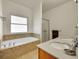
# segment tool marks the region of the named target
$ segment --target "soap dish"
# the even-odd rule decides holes
[[[64,49],[64,50],[67,55],[76,56],[76,52],[72,50],[68,49]]]

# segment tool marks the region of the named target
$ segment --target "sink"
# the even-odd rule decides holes
[[[64,49],[62,50],[66,49],[70,49],[69,48],[68,44],[62,43],[54,42],[50,44],[50,46],[56,49]]]

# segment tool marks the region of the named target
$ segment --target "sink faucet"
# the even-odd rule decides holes
[[[73,41],[71,49],[74,51],[76,51],[76,47],[78,47],[78,38],[76,37]]]

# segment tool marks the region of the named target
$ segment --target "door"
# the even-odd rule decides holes
[[[49,28],[49,20],[43,19],[42,22],[42,42],[48,41],[49,39],[49,34],[50,36],[49,31],[50,33]]]

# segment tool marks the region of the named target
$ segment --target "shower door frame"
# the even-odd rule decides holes
[[[43,20],[48,21],[48,40],[50,40],[50,20],[43,18],[42,19],[42,43],[43,41]]]

